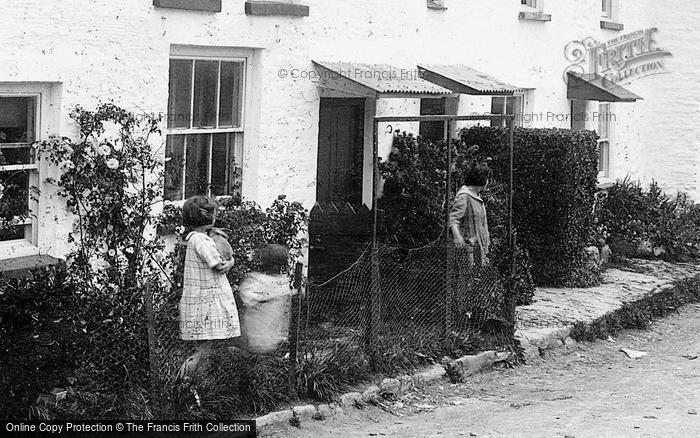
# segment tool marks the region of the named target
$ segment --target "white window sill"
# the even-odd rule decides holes
[[[607,190],[611,188],[615,183],[616,181],[613,179],[609,177],[599,176],[597,186],[598,190]]]
[[[4,260],[0,260],[0,272],[2,272],[3,277],[7,279],[19,279],[24,280],[32,278],[32,271],[53,266],[54,267],[59,267],[63,265],[65,261],[46,255],[33,255],[29,256],[19,257]]]
[[[604,29],[616,31],[620,31],[624,30],[624,26],[622,23],[618,23],[613,21],[609,19],[602,18],[600,22],[600,25],[601,29]]]
[[[444,6],[439,4],[427,2],[427,8],[433,10],[444,11],[448,9],[448,8]]]
[[[16,240],[12,241],[0,242],[0,260],[4,260],[37,255],[39,254],[39,248],[26,240]]]
[[[173,206],[178,208],[182,208],[186,200],[163,200],[163,205],[166,206]],[[217,201],[227,200],[228,199],[233,198],[234,195],[219,195],[217,196],[211,196],[215,198],[216,198]]]
[[[522,20],[534,21],[543,22],[547,22],[551,21],[551,14],[546,14],[542,12],[536,11],[521,11],[519,14],[519,19]]]

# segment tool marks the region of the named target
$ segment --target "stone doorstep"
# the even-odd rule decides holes
[[[288,422],[294,418],[300,420],[307,419],[321,419],[341,413],[344,408],[352,408],[379,401],[383,395],[388,394],[399,396],[419,383],[424,383],[442,378],[445,374],[445,367],[441,365],[434,365],[414,375],[404,375],[393,378],[385,378],[377,385],[371,385],[362,392],[351,392],[340,395],[336,402],[316,405],[311,404],[295,406],[291,408],[267,414],[255,419],[258,430],[276,424]],[[507,359],[511,355],[499,354],[494,351],[488,351],[480,354],[465,356],[451,362],[448,366],[457,366],[463,375],[472,375],[485,370],[497,363]]]

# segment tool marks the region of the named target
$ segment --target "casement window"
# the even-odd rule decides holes
[[[606,178],[610,178],[610,160],[611,150],[610,152],[611,122],[612,116],[609,103],[599,103],[598,126],[598,132],[599,138],[598,142],[599,152],[599,177]]]
[[[15,242],[36,243],[36,225],[33,214],[35,199],[32,188],[38,186],[38,169],[35,150],[32,145],[38,139],[41,93],[5,93],[0,90],[0,242]]]
[[[516,126],[522,126],[522,117],[518,117],[523,114],[523,95],[516,95],[514,96],[493,96],[491,100],[491,114],[503,114],[516,116],[515,117],[514,121]],[[504,119],[499,120],[491,120],[491,127],[507,126],[507,121]]]
[[[601,14],[600,27],[603,29],[618,31],[624,30],[624,25],[618,22],[619,20],[619,0],[602,0]]]
[[[165,200],[180,201],[194,195],[222,196],[240,193],[240,166],[243,150],[247,58],[222,57],[218,58],[171,56],[170,62],[166,149]]]

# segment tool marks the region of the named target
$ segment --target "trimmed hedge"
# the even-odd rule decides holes
[[[591,131],[575,131],[560,129],[535,129],[515,128],[514,133],[514,216],[513,221],[523,247],[529,252],[533,267],[532,273],[536,284],[562,286],[589,286],[599,282],[599,273],[590,271],[585,251],[594,233],[594,222],[593,211],[597,186],[597,135]],[[491,165],[496,180],[507,181],[509,168],[508,129],[477,126],[463,129],[459,134],[463,143],[479,145],[479,153],[493,158]]]

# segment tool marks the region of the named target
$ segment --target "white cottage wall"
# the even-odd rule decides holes
[[[255,118],[253,132],[246,132],[243,185],[244,195],[267,206],[280,192],[311,207],[315,199],[315,187],[320,96],[316,82],[308,77],[314,70],[312,60],[347,61],[401,65],[432,64],[465,64],[516,85],[533,89],[528,110],[541,117],[531,120],[531,126],[570,128],[569,105],[562,73],[569,63],[563,55],[566,43],[589,36],[602,41],[639,29],[657,26],[659,45],[673,53],[667,60],[668,75],[652,76],[632,83],[628,88],[644,97],[643,101],[617,105],[617,136],[614,146],[614,177],[657,178],[667,190],[684,189],[699,197],[698,177],[700,90],[698,78],[700,3],[690,0],[678,0],[671,5],[649,0],[620,0],[619,20],[626,28],[621,32],[600,29],[600,2],[592,0],[546,0],[543,12],[553,17],[548,23],[518,19],[521,6],[517,0],[450,0],[445,11],[428,9],[424,1],[386,0],[305,0],[310,7],[310,17],[265,17],[244,15],[244,0],[224,0],[222,13],[210,13],[154,8],[150,1],[28,0],[3,4],[4,27],[0,37],[0,82],[57,82],[61,84],[60,120],[55,133],[74,136],[77,130],[66,115],[77,103],[91,108],[99,101],[113,100],[124,108],[158,114],[167,111],[168,87],[168,61],[172,45],[190,45],[257,48],[253,69],[259,85],[249,115]],[[419,115],[418,100],[397,102],[380,99],[375,110],[381,115]],[[60,200],[53,198],[41,214],[44,225],[55,224],[57,239],[71,230],[69,221],[59,220]],[[488,102],[461,99],[461,112],[481,111]],[[381,134],[380,151],[384,157],[390,149],[390,135]],[[60,256],[64,249],[49,244],[42,249]],[[371,169],[365,159],[365,174]]]

